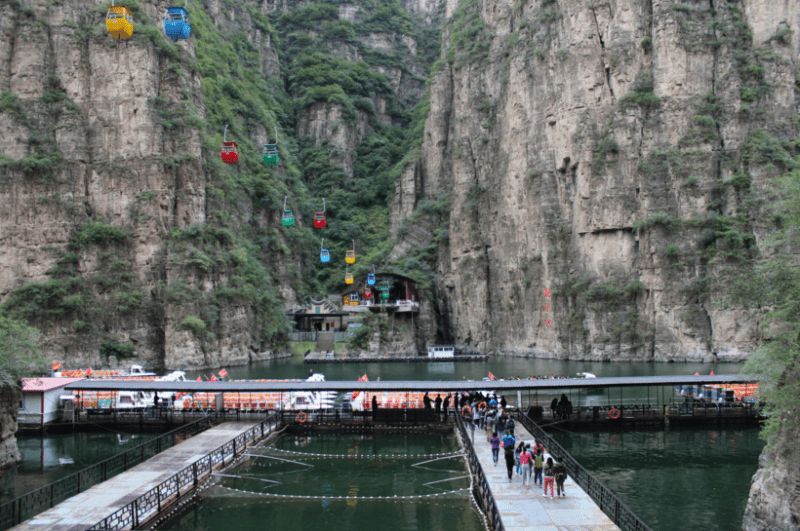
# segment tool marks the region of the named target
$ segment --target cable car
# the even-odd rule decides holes
[[[370,287],[365,285],[363,293],[365,298],[371,298],[372,294],[372,291]]]
[[[275,134],[275,143],[273,144],[268,143],[264,144],[263,155],[263,162],[267,165],[279,165],[279,154],[277,146],[278,138],[277,127],[274,128]]]
[[[131,37],[134,29],[132,13],[125,5],[115,6],[112,0],[112,6],[110,6],[106,18],[107,30],[115,39],[126,39]]]
[[[353,249],[346,252],[346,255],[345,260],[347,264],[351,264],[355,263],[356,259],[355,252],[355,247],[354,240],[352,240],[353,244]]]
[[[353,284],[354,282],[353,274],[349,273],[348,268],[350,266],[346,266],[346,270],[345,281],[346,284]]]
[[[189,39],[191,28],[188,11],[185,9],[186,3],[184,7],[168,7],[164,19],[164,30],[166,35],[175,41]]]
[[[223,142],[221,150],[221,157],[223,162],[227,164],[234,164],[238,162],[238,145],[234,142],[227,142],[227,133],[228,125],[226,125],[225,130]]]
[[[372,286],[376,284],[376,278],[375,273],[374,274],[375,269],[373,264],[373,272],[368,274],[367,279],[367,285]]]
[[[324,248],[324,239],[323,237],[321,246],[320,259],[322,263],[326,263],[330,262],[330,255],[329,250]]]
[[[359,296],[357,292],[353,292],[355,293],[350,294],[349,298],[349,302],[358,304],[359,300]]]
[[[292,210],[287,210],[286,205],[288,197],[287,195],[285,198],[283,211],[282,218],[282,226],[293,226],[295,223],[295,221]]]
[[[323,211],[319,212],[315,212],[314,218],[313,220],[313,224],[315,228],[322,228],[326,227],[325,204],[325,200],[323,197]]]

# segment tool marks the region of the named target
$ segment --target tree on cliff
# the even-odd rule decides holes
[[[763,245],[761,260],[756,263],[753,270],[737,279],[732,297],[733,302],[764,310],[766,318],[761,328],[765,341],[758,350],[749,357],[742,372],[759,376],[759,396],[766,402],[765,413],[768,419],[761,434],[766,438],[775,433],[781,425],[800,426],[800,265],[797,261],[796,250],[800,244],[800,170],[795,169],[777,180],[778,200],[773,203],[772,219],[779,228]]]
[[[9,386],[18,386],[20,377],[46,370],[46,360],[41,356],[38,345],[39,331],[19,321],[0,315],[0,387]]]

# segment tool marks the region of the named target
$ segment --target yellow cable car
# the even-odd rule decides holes
[[[352,284],[354,283],[354,279],[353,274],[349,273],[349,272],[347,268],[350,266],[346,266],[345,284]]]
[[[353,244],[353,249],[351,250],[346,251],[346,256],[345,260],[347,264],[352,264],[356,262],[355,249],[354,240],[352,240]]]
[[[118,6],[114,6],[112,1],[112,6],[110,6],[107,15],[106,22],[108,31],[115,39],[126,39],[131,37],[133,32],[134,26],[132,14],[130,10],[124,5]]]

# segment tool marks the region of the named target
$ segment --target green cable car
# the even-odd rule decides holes
[[[274,128],[275,134],[275,143],[273,144],[270,143],[264,144],[263,155],[263,160],[266,165],[279,165],[279,156],[277,144],[278,140],[277,127]]]
[[[295,221],[292,210],[287,210],[286,206],[287,202],[288,196],[285,197],[283,212],[282,217],[282,226],[293,226],[295,223]]]

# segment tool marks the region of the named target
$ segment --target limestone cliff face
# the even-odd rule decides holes
[[[17,412],[19,408],[20,395],[18,391],[8,386],[0,386],[0,470],[15,464],[22,459],[17,448],[15,434],[17,430]]]
[[[800,434],[800,430],[795,428],[782,430],[761,455],[759,461],[759,469],[753,478],[748,505],[745,512],[743,523],[743,531],[759,531],[775,529],[794,531],[800,529],[800,466],[800,451],[797,444],[797,439]]]
[[[438,246],[440,337],[451,338],[464,350],[494,351],[499,354],[603,360],[742,360],[757,342],[758,315],[713,303],[724,295],[726,272],[749,259],[772,227],[765,208],[772,178],[795,166],[793,142],[798,132],[798,3],[760,0],[686,2],[623,0],[588,2],[574,0],[470,0],[448,4],[441,62],[430,81],[430,106],[419,160],[408,167],[397,184],[392,219],[397,220],[435,205],[446,206],[446,215],[424,215],[418,229],[400,237],[396,252],[410,239],[429,243],[443,225],[447,231]]]
[[[258,318],[241,300],[215,302],[213,319],[206,318],[200,328],[185,318],[209,312],[209,301],[235,272],[235,267],[191,262],[193,247],[175,241],[174,231],[203,226],[222,210],[237,212],[228,227],[278,225],[278,219],[262,219],[249,201],[233,204],[206,197],[207,188],[219,186],[216,167],[206,162],[219,156],[204,146],[206,106],[193,40],[168,43],[159,26],[167,3],[147,2],[135,5],[134,38],[115,42],[105,31],[104,8],[86,1],[47,3],[34,1],[6,2],[0,8],[0,88],[3,98],[0,115],[0,302],[43,331],[43,354],[68,366],[115,366],[131,356],[150,367],[199,367],[246,363],[252,355],[263,357],[269,348],[256,333]],[[208,8],[214,29],[236,31],[255,26],[245,10],[216,13],[213,5]],[[265,75],[280,68],[269,37],[256,29],[248,33]],[[264,126],[251,130],[254,142],[265,142]],[[236,241],[223,235],[219,248],[231,248]],[[288,298],[294,295],[284,276],[282,290]]]

